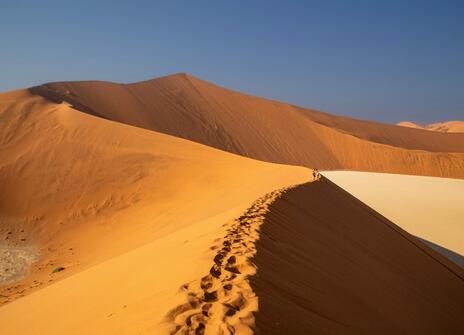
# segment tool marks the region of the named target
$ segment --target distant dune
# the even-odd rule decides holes
[[[450,134],[426,131],[336,116],[231,91],[214,85],[186,74],[179,74],[133,84],[118,84],[98,81],[53,83],[32,88],[31,92],[41,95],[53,101],[66,101],[79,110],[108,119],[188,139],[223,150],[266,161],[319,168],[328,170],[341,169],[464,178],[464,134]]]
[[[452,121],[442,122],[424,125],[420,125],[412,122],[404,121],[397,124],[397,125],[405,127],[435,131],[451,133],[464,133],[464,121]]]
[[[464,180],[378,173],[371,173],[344,171],[323,172],[326,177],[408,232],[424,240],[442,247],[442,251],[448,250],[464,257],[464,208],[462,199],[464,195]]]

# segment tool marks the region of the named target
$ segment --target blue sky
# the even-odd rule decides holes
[[[51,81],[99,79],[120,82],[133,82],[178,72],[185,72],[229,88],[338,114],[390,122],[409,120],[423,123],[441,120],[464,119],[464,1],[250,1],[40,1],[2,0],[0,6],[0,92]]]

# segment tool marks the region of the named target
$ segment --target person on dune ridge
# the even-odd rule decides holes
[[[313,179],[314,181],[318,181],[321,177],[321,175],[318,170],[314,168],[312,173],[313,175]]]

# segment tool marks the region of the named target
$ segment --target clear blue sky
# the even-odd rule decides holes
[[[120,82],[134,82],[177,72],[186,72],[229,88],[343,115],[392,122],[407,120],[423,122],[464,118],[464,1],[367,1],[173,1],[42,1],[0,0],[0,92],[51,81],[99,79]]]

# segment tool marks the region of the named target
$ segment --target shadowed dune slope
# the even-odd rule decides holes
[[[224,223],[238,215],[257,198],[277,188],[307,181],[311,175],[309,169],[260,162],[217,150],[197,143],[99,118],[74,110],[66,103],[54,104],[25,90],[0,95],[0,247],[13,248],[37,248],[40,260],[34,264],[29,275],[19,283],[0,287],[0,304],[13,300],[98,263],[202,222],[191,238],[204,236],[208,230],[218,233]],[[214,237],[210,236],[198,249],[189,249],[188,238],[180,239],[161,254],[151,254],[152,263],[161,257],[167,258],[182,246],[186,254],[202,256]],[[66,270],[52,275],[52,270],[62,265]],[[174,293],[181,284],[182,275],[176,274],[179,286],[174,287]],[[190,266],[201,268],[193,259]],[[167,274],[165,281],[172,281]]]
[[[464,330],[462,319],[464,312],[464,271],[460,268],[375,212],[355,198],[323,177],[321,181],[302,185],[290,190],[272,204],[261,228],[261,237],[257,243],[257,254],[253,260],[258,268],[257,275],[251,278],[252,286],[259,298],[259,311],[256,315],[256,334],[462,334]]]
[[[119,84],[97,81],[52,83],[32,88],[29,91],[55,101],[67,101],[79,110],[112,120],[188,139],[230,152],[266,161],[313,167],[321,169],[342,169],[453,177],[464,178],[464,134],[448,134],[408,128],[336,116],[231,91],[185,74],[180,74],[132,84]]]
[[[418,237],[437,244],[444,248],[464,256],[464,208],[463,204],[464,190],[464,180],[444,178],[378,173],[357,172],[349,171],[329,171],[322,174],[364,203],[411,234]]]

